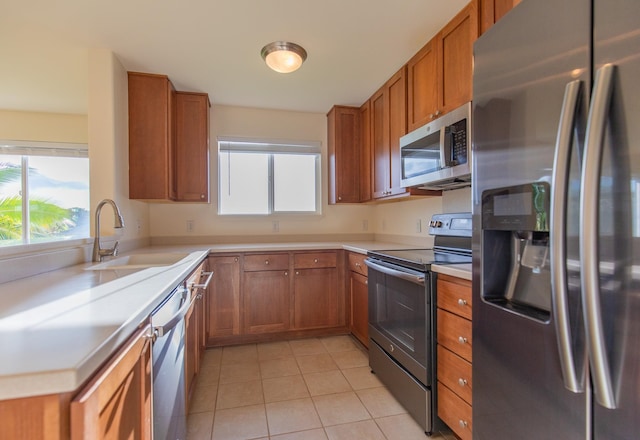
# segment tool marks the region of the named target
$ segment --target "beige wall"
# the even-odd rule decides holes
[[[91,200],[92,214],[99,202],[106,198],[113,199],[121,209],[125,222],[124,230],[113,230],[113,215],[106,206],[101,216],[101,234],[105,236],[114,235],[126,245],[128,240],[134,242],[129,246],[136,247],[136,240],[142,244],[148,238],[150,229],[149,224],[148,207],[146,203],[129,200],[128,195],[128,113],[127,72],[114,54],[107,49],[94,49],[89,51],[89,145]],[[92,236],[95,225],[92,220]]]
[[[87,115],[19,111],[5,110],[0,110],[0,139],[5,140],[73,143],[88,144],[88,126]]]

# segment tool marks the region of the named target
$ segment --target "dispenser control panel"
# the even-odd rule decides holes
[[[535,182],[533,183],[487,190],[482,193],[482,229],[488,230],[528,231],[549,232],[550,188],[548,182]]]

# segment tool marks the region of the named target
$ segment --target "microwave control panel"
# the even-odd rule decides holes
[[[467,163],[468,158],[467,157],[467,120],[464,119],[446,127],[445,135],[447,140],[449,151],[448,157],[449,161],[448,166],[453,166]]]

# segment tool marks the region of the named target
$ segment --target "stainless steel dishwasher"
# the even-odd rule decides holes
[[[152,312],[151,319],[153,330],[152,362],[153,382],[152,394],[153,398],[153,439],[158,440],[186,440],[186,402],[184,364],[184,342],[185,326],[184,319],[194,297],[184,282],[177,286],[161,305]]]

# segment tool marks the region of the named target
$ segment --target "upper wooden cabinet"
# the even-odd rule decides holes
[[[482,34],[503,17],[508,12],[522,0],[480,0],[480,34]]]
[[[401,171],[399,138],[407,133],[406,104],[406,70],[404,66],[386,82],[370,99],[371,125],[371,150],[373,154],[372,181],[372,198],[377,199],[408,193],[408,189],[400,187],[401,177]]]
[[[477,0],[473,0],[463,9],[407,63],[408,89],[407,130],[411,131],[456,108],[472,99],[472,70],[473,44],[478,36],[478,15]]]
[[[334,106],[327,115],[329,170],[329,204],[344,203],[355,203],[360,202],[360,188],[361,156],[362,146],[360,138],[361,134],[360,121],[360,109],[355,107]]]
[[[209,102],[207,94],[177,93],[168,77],[164,75],[128,72],[129,138],[129,198],[150,201],[166,201],[209,202]]]
[[[176,196],[175,177],[175,89],[167,76],[161,75],[128,72],[129,139],[129,198],[134,199],[159,200],[174,200]]]
[[[368,99],[360,108],[360,129],[361,133],[360,138],[361,143],[360,148],[360,178],[359,182],[360,186],[360,201],[365,202],[371,200],[372,196],[372,156],[371,151],[372,147],[371,136],[371,104]]]
[[[210,102],[207,94],[201,93],[176,92],[176,153],[175,157],[176,189],[176,200],[191,202],[209,202],[209,116]]]

